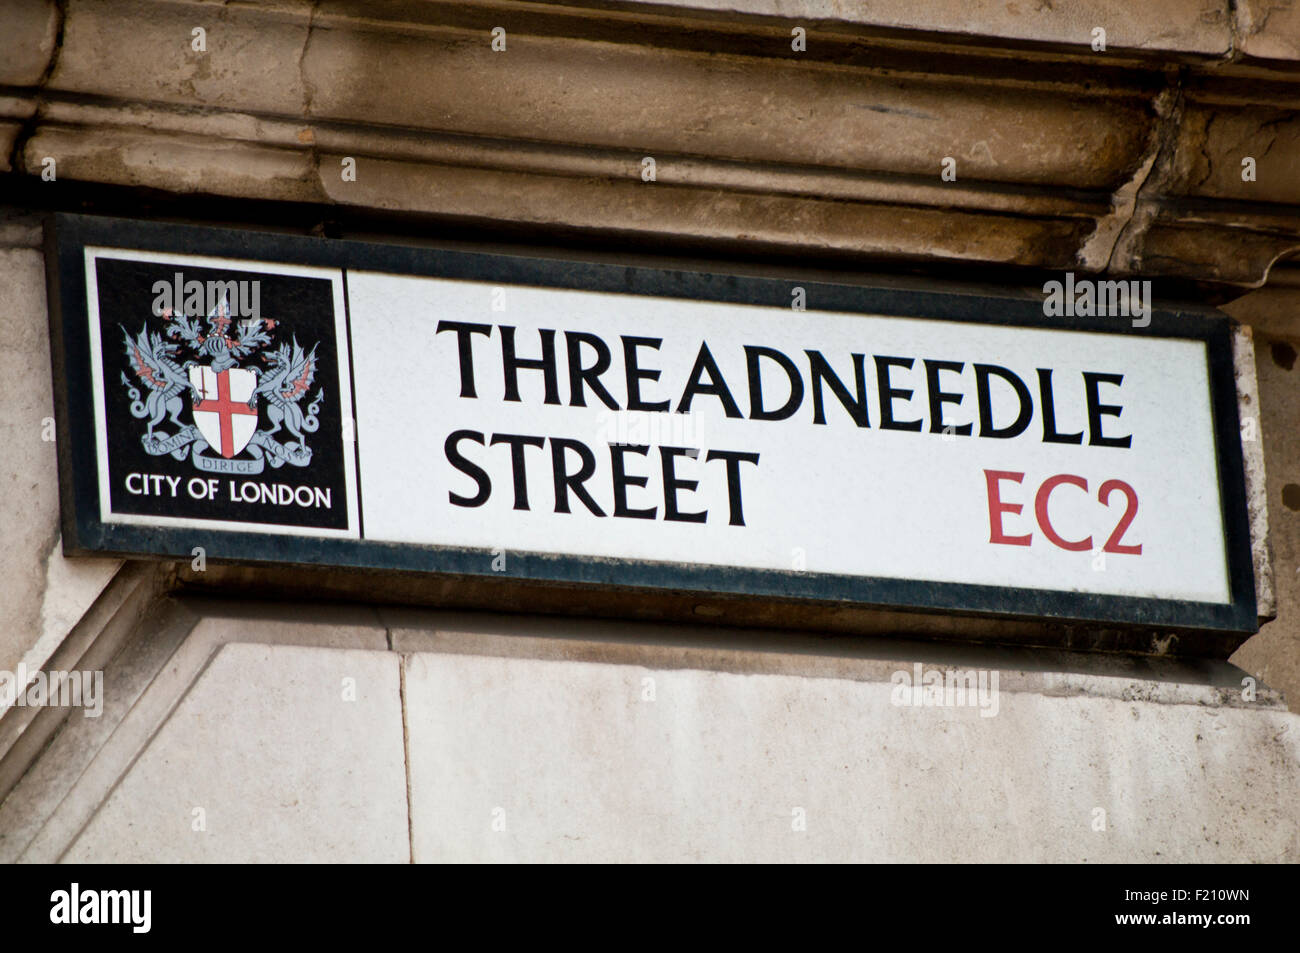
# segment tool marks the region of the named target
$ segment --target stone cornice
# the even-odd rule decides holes
[[[937,262],[1134,273],[1256,287],[1275,262],[1300,248],[1300,72],[1291,57],[1300,37],[1286,10],[1264,19],[1251,4],[1180,0],[1116,14],[1103,3],[1071,4],[1071,13],[1012,21],[948,11],[961,22],[947,31],[917,4],[872,4],[873,14],[844,15],[845,4],[801,2],[802,17],[764,16],[785,5],[756,0],[738,15],[721,0],[652,3],[410,2],[239,3],[0,0],[0,167],[37,178],[52,157],[59,179],[160,189],[168,192],[292,201],[571,231],[707,243],[734,250],[831,253],[870,262]],[[1092,20],[1108,29],[1108,51],[1093,53],[1087,41]],[[790,28],[807,23],[808,52],[790,51]],[[942,158],[957,159],[957,181],[940,180]],[[506,29],[507,50],[491,49],[492,27]],[[206,31],[206,53],[191,50],[191,30]],[[1255,182],[1240,177],[1245,157],[1256,160]],[[341,175],[345,157],[356,159],[356,182]],[[655,159],[655,182],[641,178],[646,156]]]

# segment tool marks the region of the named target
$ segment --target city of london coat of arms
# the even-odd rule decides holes
[[[164,333],[149,329],[147,322],[135,336],[122,327],[125,350],[132,376],[123,371],[121,379],[128,390],[131,416],[147,422],[140,441],[148,454],[190,460],[197,469],[211,473],[258,474],[266,467],[307,466],[313,457],[306,436],[317,431],[324,388],[320,386],[308,400],[317,370],[316,344],[307,351],[295,338],[277,343],[271,337],[279,322],[259,317],[233,319],[225,297],[205,317],[189,318],[168,308],[162,312]]]

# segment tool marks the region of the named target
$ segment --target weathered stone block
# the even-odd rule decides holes
[[[73,862],[408,862],[409,852],[398,657],[382,652],[242,644],[224,646],[65,855]],[[347,700],[348,679],[354,680],[355,700]]]
[[[691,670],[655,670],[640,666],[423,653],[408,657],[406,681],[414,860],[419,861],[493,861],[990,862],[1276,861],[1300,859],[1300,739],[1297,716],[1284,711],[1205,706],[1151,682],[1110,692],[1103,677],[1064,679],[1053,691],[1001,691],[997,713],[987,718],[975,707],[897,707],[891,682]]]
[[[0,548],[0,607],[4,622],[0,629],[0,670],[13,671],[21,660],[34,669],[41,665],[107,584],[121,562],[111,559],[64,559],[59,546],[59,499],[44,268],[41,252],[31,248],[0,248],[0,354],[0,446],[6,448],[0,458],[0,517],[4,543]]]
[[[317,28],[304,57],[313,117],[358,121],[381,115],[392,124],[478,135],[636,150],[646,155],[714,157],[912,174],[939,180],[943,156],[957,159],[959,180],[1020,181],[1084,188],[1116,186],[1141,158],[1151,117],[1141,100],[1122,95],[1081,97],[932,77],[896,78],[862,70],[808,69],[797,61],[700,54],[623,44],[578,42],[550,37],[518,36],[504,53],[492,52],[489,33],[443,32],[415,35],[370,30]]]
[[[301,115],[306,100],[297,59],[307,40],[308,10],[148,0],[127,4],[101,0],[72,0],[68,3],[62,48],[49,84],[55,89],[137,100],[274,112]],[[203,29],[202,50],[196,49],[195,29]]]
[[[76,127],[44,126],[25,145],[23,160],[27,172],[39,176],[45,156],[54,158],[59,178],[163,189],[172,192],[238,196],[244,198],[308,201],[320,199],[320,191],[315,186],[315,161],[309,153],[219,138],[117,130],[96,130],[93,134]]]
[[[35,85],[45,72],[54,52],[59,16],[59,11],[53,0],[0,0],[0,61],[0,85],[21,86]]]

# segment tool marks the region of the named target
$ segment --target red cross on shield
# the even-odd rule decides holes
[[[202,394],[202,399],[196,399],[193,404],[193,418],[197,428],[210,445],[218,450],[223,457],[230,458],[242,451],[257,429],[258,411],[248,406],[257,382],[252,371],[240,368],[229,368],[216,373],[209,365],[190,367],[188,374],[191,382]]]

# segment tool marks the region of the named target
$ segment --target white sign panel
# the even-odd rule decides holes
[[[555,289],[511,287],[495,312],[491,283],[351,273],[349,287],[367,538],[379,540],[902,578],[1225,602],[1230,592],[1225,554],[1205,549],[1223,536],[1204,343],[816,312]],[[608,367],[585,378],[579,369],[599,364]]]
[[[1211,628],[1253,627],[1253,605],[1236,426],[1225,318],[1157,310],[1148,327],[1095,316],[1050,319],[1034,301],[734,278],[259,236],[257,255],[228,255],[230,233],[195,230],[203,255],[156,250],[131,231],[74,220],[97,241],[63,242],[61,255],[79,254],[81,307],[63,314],[69,340],[85,341],[89,395],[69,394],[70,406],[87,396],[96,481],[75,487],[75,534],[87,549],[121,551],[213,533],[239,533],[239,558],[317,562],[761,595],[908,607]],[[267,552],[252,542],[261,535],[293,537]]]

